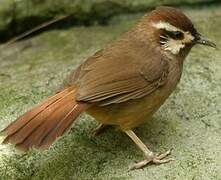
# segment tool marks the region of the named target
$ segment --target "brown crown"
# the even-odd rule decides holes
[[[188,31],[193,35],[197,34],[197,32],[192,23],[190,19],[179,10],[172,7],[163,6],[159,7],[150,13],[150,17],[151,21],[157,22],[158,21],[165,21],[176,27],[185,31]]]

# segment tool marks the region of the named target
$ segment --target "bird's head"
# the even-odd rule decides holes
[[[197,44],[200,44],[216,48],[216,45],[202,36],[198,33],[190,19],[179,10],[171,7],[159,7],[147,15],[149,27],[150,25],[155,38],[153,38],[163,51],[171,53],[174,55],[178,55],[185,57],[193,46]]]

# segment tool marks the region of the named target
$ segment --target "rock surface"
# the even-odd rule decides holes
[[[143,155],[125,134],[113,128],[107,129],[101,136],[94,137],[90,131],[96,126],[96,122],[89,116],[83,115],[71,130],[53,145],[49,150],[41,152],[34,150],[27,154],[22,154],[14,150],[13,146],[6,146],[0,145],[0,179],[40,179],[117,179],[173,179],[216,180],[221,179],[221,111],[221,52],[210,48],[198,46],[192,50],[185,63],[183,76],[181,82],[174,93],[154,116],[142,126],[136,129],[137,134],[153,151],[158,152],[173,148],[172,156],[177,160],[160,166],[148,165],[145,169],[127,172],[128,167],[135,162],[143,159]],[[51,30],[34,37],[19,42],[8,48],[0,49],[0,130],[19,116],[46,97],[52,94],[61,84],[66,75],[82,61],[90,55],[132,27],[141,14],[115,17],[108,26],[76,27],[59,30]],[[221,6],[208,9],[184,10],[195,23],[200,32],[216,42],[219,47],[221,46]]]

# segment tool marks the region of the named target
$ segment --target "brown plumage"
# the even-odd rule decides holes
[[[160,7],[156,9],[158,10],[153,11],[153,16],[151,16],[151,20],[154,21],[159,21],[163,19],[164,21],[169,22],[170,22],[170,24],[181,29],[185,31],[188,31],[193,35],[197,34],[197,32],[189,18],[178,9],[173,8],[169,7]]]
[[[151,116],[164,102],[173,91],[178,83],[182,73],[183,62],[193,45],[198,43],[215,47],[213,43],[205,40],[198,34],[190,20],[180,11],[170,7],[160,7],[144,16],[132,30],[124,34],[117,40],[90,57],[75,70],[70,75],[67,79],[64,89],[38,106],[23,115],[2,131],[6,137],[3,143],[14,143],[19,149],[27,150],[33,147],[38,148],[46,148],[50,146],[56,138],[60,136],[69,129],[78,115],[85,111],[91,115],[102,124],[107,125],[117,125],[136,143],[146,156],[145,160],[135,165],[134,168],[138,168],[142,167],[151,161],[155,163],[162,163],[170,161],[162,159],[170,153],[168,152],[159,156],[154,155],[131,130],[143,122],[145,118]]]
[[[11,143],[15,144],[17,148],[26,151],[31,147],[40,148],[46,148],[50,146],[54,140],[68,130],[73,122],[80,113],[89,106],[83,103],[76,103],[75,98],[76,89],[73,87],[69,87],[49,98],[44,102],[26,113],[20,117],[14,122],[1,132],[7,136],[3,142],[4,143]]]

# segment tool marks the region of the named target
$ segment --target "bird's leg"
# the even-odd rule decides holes
[[[132,130],[126,130],[124,131],[134,142],[143,152],[145,156],[145,160],[144,160],[133,165],[130,169],[131,170],[143,168],[145,166],[149,163],[151,162],[155,164],[160,164],[169,162],[173,160],[174,159],[163,159],[166,157],[170,154],[171,150],[166,151],[166,152],[159,155],[155,155],[152,151],[150,151],[147,147],[136,135]]]
[[[109,125],[107,125],[100,123],[97,127],[92,130],[92,134],[94,135],[98,135]]]

